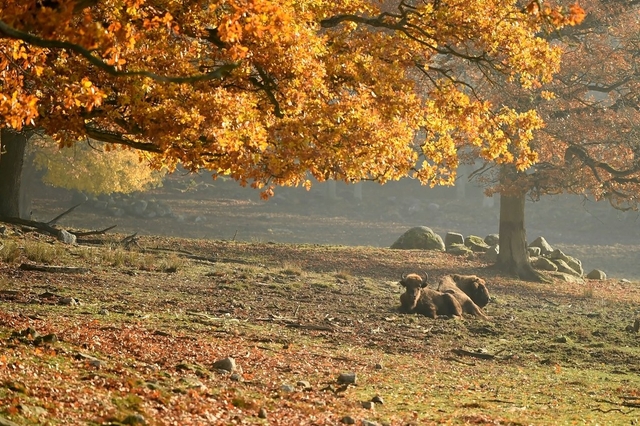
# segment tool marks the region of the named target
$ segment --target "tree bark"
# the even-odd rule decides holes
[[[516,274],[520,278],[526,280],[539,282],[543,280],[542,276],[531,266],[526,246],[526,233],[524,221],[525,217],[525,194],[517,194],[508,196],[500,195],[499,251],[497,265],[500,268]]]
[[[27,139],[25,133],[3,128],[0,132],[0,217],[20,217],[20,192],[22,169]]]

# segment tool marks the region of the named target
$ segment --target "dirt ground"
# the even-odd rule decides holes
[[[0,417],[22,424],[159,425],[245,424],[300,425],[339,425],[346,415],[359,424],[394,425],[478,424],[482,425],[633,424],[639,416],[640,341],[634,327],[640,295],[638,283],[613,280],[583,284],[529,284],[505,277],[481,261],[433,252],[367,247],[168,238],[163,236],[143,236],[127,249],[120,244],[125,234],[107,236],[100,244],[88,237],[78,246],[65,246],[46,237],[12,227],[1,240],[3,261],[0,265]],[[452,273],[477,274],[485,278],[493,299],[484,310],[490,318],[433,319],[398,312],[401,273],[428,271],[433,286],[440,276]],[[219,373],[212,362],[231,355],[242,368],[234,378]],[[23,264],[87,268],[83,273],[24,270]],[[353,387],[335,380],[341,374],[355,372],[359,380]],[[372,408],[363,404],[376,397],[385,402]],[[53,336],[52,343],[43,345],[44,336]]]
[[[139,218],[134,216],[115,217],[91,207],[91,200],[60,220],[63,226],[91,229],[101,229],[117,224],[113,232],[131,234],[231,240],[235,241],[321,244],[355,246],[388,247],[406,230],[414,226],[429,226],[443,237],[448,231],[485,236],[498,231],[499,209],[497,201],[493,207],[484,207],[482,195],[478,189],[468,189],[466,198],[457,199],[455,189],[444,188],[428,189],[410,181],[395,182],[382,186],[372,183],[362,183],[362,199],[354,199],[353,186],[338,183],[335,198],[328,195],[327,184],[317,185],[309,192],[299,188],[280,188],[272,200],[261,201],[257,191],[240,187],[234,182],[212,181],[209,176],[194,177],[177,175],[168,179],[164,187],[138,196],[143,199],[163,202],[171,208],[174,217]],[[603,270],[612,278],[640,279],[640,225],[637,212],[619,213],[605,203],[596,203],[577,197],[544,197],[540,202],[527,203],[526,224],[529,241],[543,235],[553,246],[581,260],[586,273],[595,268]],[[40,220],[49,220],[74,204],[71,192],[43,187],[34,188],[34,216]]]

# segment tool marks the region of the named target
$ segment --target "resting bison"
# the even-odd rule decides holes
[[[475,275],[463,275],[453,274],[451,277],[459,289],[463,291],[466,295],[470,297],[473,302],[481,308],[485,307],[489,303],[490,297],[485,280]]]
[[[410,313],[418,313],[435,319],[438,315],[457,316],[462,316],[462,307],[454,295],[450,293],[444,293],[426,287],[427,283],[427,278],[426,273],[424,279],[419,274],[403,274],[400,283],[407,290],[400,296],[401,308],[403,312]]]
[[[484,319],[488,319],[474,299],[475,297],[484,307],[488,302],[489,297],[486,287],[480,278],[473,276],[447,275],[441,278],[438,288],[439,291],[453,295],[461,306],[464,313],[474,315]]]

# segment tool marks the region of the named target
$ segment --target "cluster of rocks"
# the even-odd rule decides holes
[[[103,212],[115,217],[132,216],[149,219],[159,217],[170,217],[180,219],[179,215],[176,215],[166,203],[160,202],[153,200],[147,200],[139,196],[127,194],[102,194],[95,197],[89,197],[81,192],[74,195],[72,202],[76,204],[83,203],[96,211]]]
[[[423,226],[410,228],[392,244],[391,249],[419,249],[445,251],[451,254],[465,256],[479,254],[489,263],[496,263],[499,252],[499,237],[496,233],[488,235],[484,238],[472,235],[466,237],[459,233],[453,232],[447,232],[444,240],[430,228]],[[558,249],[554,249],[543,237],[539,237],[526,246],[533,267],[540,270],[562,273],[563,278],[567,276],[600,280],[606,280],[606,275],[603,271],[595,269],[585,276],[581,261],[575,257],[569,256]]]

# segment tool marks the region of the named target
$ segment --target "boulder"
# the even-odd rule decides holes
[[[538,247],[528,247],[527,249],[529,256],[533,257],[537,257],[541,255],[541,249]]]
[[[473,252],[471,249],[463,244],[452,244],[446,248],[447,253],[454,255],[463,256],[472,254]]]
[[[497,262],[498,258],[499,251],[499,247],[497,244],[489,247],[489,249],[484,253],[483,258],[485,262],[490,263],[492,264]]]
[[[606,280],[607,278],[606,274],[603,270],[594,269],[586,275],[586,278],[596,280]]]
[[[484,238],[484,242],[489,246],[497,246],[499,243],[499,235],[497,234],[489,234]]]
[[[581,274],[577,271],[576,271],[567,264],[568,263],[561,259],[553,259],[551,260],[557,267],[557,271],[563,273],[572,275],[577,276],[581,276]]]
[[[531,243],[530,242],[529,247],[539,247],[541,251],[541,255],[546,255],[554,251],[553,250],[553,249],[550,245],[546,240],[545,238],[540,236]]]
[[[409,229],[394,242],[391,247],[393,249],[419,249],[445,251],[445,245],[441,237],[428,227],[421,226]]]
[[[447,249],[451,246],[455,244],[462,245],[464,244],[464,237],[462,234],[453,232],[448,232],[445,236],[444,242]]]
[[[558,269],[557,265],[555,263],[548,259],[544,257],[539,257],[535,258],[531,258],[531,264],[534,268],[547,271],[557,271]]]
[[[484,253],[490,248],[484,241],[481,237],[471,235],[466,237],[464,241],[465,246],[469,247],[472,251]]]

